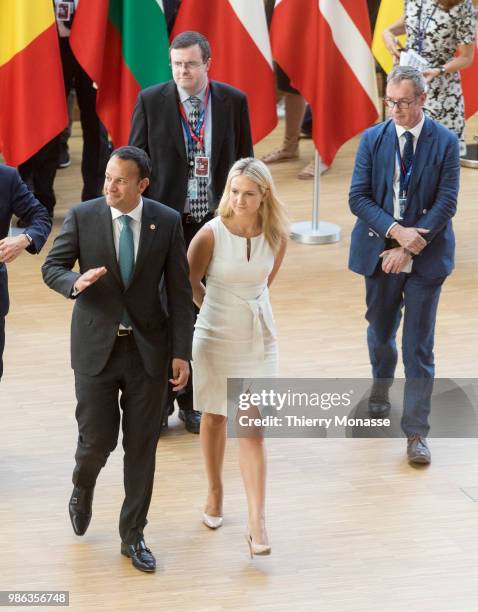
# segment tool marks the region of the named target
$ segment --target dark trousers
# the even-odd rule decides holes
[[[18,170],[23,180],[36,197],[45,207],[48,210],[50,217],[53,217],[53,210],[56,203],[56,198],[53,187],[57,169],[60,146],[59,137],[55,137],[24,163],[18,166]]]
[[[3,355],[5,343],[5,317],[1,316],[0,317],[0,380],[1,380],[3,373]]]
[[[81,169],[83,180],[82,201],[93,199],[101,195],[104,182],[105,170],[109,155],[109,144],[106,130],[96,114],[96,90],[93,86],[93,82],[79,64],[72,52],[68,38],[60,38],[60,45],[66,97],[74,86],[76,92],[78,104],[80,111],[80,118],[83,135],[83,148]],[[61,140],[61,135],[57,138]]]
[[[402,340],[402,355],[405,371],[405,382],[403,412],[401,424],[402,429],[407,436],[417,433],[425,437],[429,430],[428,418],[431,407],[431,396],[435,371],[433,348],[436,316],[441,288],[445,278],[428,279],[415,274],[386,274],[379,268],[372,277],[365,277],[367,309],[366,318],[369,323],[367,335],[369,353],[374,380],[382,379],[393,380],[398,357],[396,342],[396,335],[404,309],[404,318]]]
[[[81,487],[93,487],[100,471],[117,444],[120,420],[122,424],[124,459],[124,479],[125,499],[120,513],[119,530],[121,539],[130,545],[142,537],[152,494],[155,468],[155,454],[161,426],[161,406],[164,405],[167,381],[167,363],[163,377],[151,378],[144,369],[140,355],[132,336],[118,338],[106,367],[98,376],[89,376],[75,372],[75,384],[77,401],[76,416],[79,434],[75,457],[76,463],[72,478],[74,485]]]

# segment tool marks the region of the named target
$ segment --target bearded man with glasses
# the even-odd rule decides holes
[[[408,439],[407,452],[410,463],[430,464],[431,455],[426,441],[435,368],[433,351],[436,314],[442,285],[454,266],[455,242],[451,219],[456,211],[459,182],[459,143],[456,135],[423,113],[426,96],[426,83],[422,74],[412,67],[398,66],[388,75],[385,102],[389,110],[390,119],[365,131],[357,153],[349,197],[349,205],[357,220],[352,233],[349,264],[351,270],[365,276],[368,330],[367,336],[373,379],[373,385],[369,401],[370,416],[382,418],[388,415],[391,407],[388,392],[394,377],[397,360],[396,334],[404,311],[402,354],[405,370],[405,386],[401,427]]]

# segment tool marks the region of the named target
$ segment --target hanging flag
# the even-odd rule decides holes
[[[171,39],[181,32],[190,30],[199,32],[208,38],[210,44],[212,61],[209,73],[210,78],[227,83],[247,93],[253,142],[255,144],[273,130],[277,123],[275,86],[269,37],[263,0],[210,0],[200,3],[196,0],[182,0],[171,37]]]
[[[1,0],[0,5],[0,149],[7,163],[13,166],[17,166],[24,162],[62,131],[66,127],[68,119],[64,83],[53,4],[50,0]]]
[[[97,100],[97,113],[111,136],[115,147],[126,145],[129,137],[131,117],[139,90],[170,79],[172,75],[169,64],[169,47],[165,16],[162,0],[80,0],[74,18],[70,40],[71,47],[79,63],[98,87]]]
[[[272,46],[274,58],[289,77],[292,84],[310,104],[313,117],[313,141],[325,165],[331,164],[339,148],[349,139],[374,123],[378,116],[378,103],[374,62],[370,47],[372,38],[366,0],[276,0],[271,29]]]
[[[478,110],[478,41],[477,39],[473,64],[461,71],[461,76],[465,110],[465,118],[467,119],[474,115]]]
[[[385,46],[382,37],[382,33],[385,28],[389,27],[397,21],[404,15],[404,0],[382,0],[379,9],[373,35],[372,50],[374,57],[386,73],[390,72],[393,67],[393,59],[390,53]],[[402,35],[397,38],[403,47],[405,47],[406,36]]]

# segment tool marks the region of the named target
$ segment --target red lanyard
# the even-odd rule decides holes
[[[197,132],[193,130],[188,120],[183,104],[179,101],[179,109],[181,114],[182,122],[188,138],[188,142],[192,144],[192,140],[198,144],[198,149],[204,151],[205,123],[206,113],[210,95],[210,87],[208,82],[205,93],[204,109],[199,119],[197,127],[200,130]]]

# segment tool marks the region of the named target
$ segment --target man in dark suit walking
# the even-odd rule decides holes
[[[122,554],[132,558],[133,565],[143,571],[155,571],[155,558],[145,544],[143,532],[153,489],[156,449],[161,423],[161,398],[165,398],[169,360],[169,341],[172,347],[172,386],[177,390],[183,388],[188,378],[194,315],[191,303],[191,292],[180,216],[170,208],[141,196],[149,183],[151,168],[149,159],[145,152],[135,147],[123,147],[113,152],[107,166],[104,197],[79,204],[70,210],[43,267],[43,277],[48,286],[65,296],[76,299],[72,317],[71,347],[77,402],[76,415],[79,433],[69,510],[74,531],[78,536],[85,533],[91,519],[93,491],[98,474],[117,443],[120,420],[119,404],[122,412],[125,499],[121,510],[119,526]],[[159,287],[163,279],[169,305],[169,323],[161,304]],[[80,272],[71,270],[78,260]]]
[[[349,264],[350,269],[365,276],[368,327],[367,336],[374,383],[369,401],[369,413],[376,418],[386,416],[390,409],[388,390],[393,380],[397,361],[396,335],[404,308],[402,351],[406,377],[401,427],[408,439],[407,452],[410,463],[428,464],[432,458],[426,441],[435,368],[433,352],[435,321],[442,284],[453,269],[455,243],[451,219],[456,211],[460,169],[458,140],[453,133],[423,114],[426,97],[426,83],[421,73],[410,67],[398,66],[388,76],[385,102],[390,110],[391,119],[364,132],[357,154],[349,198],[350,209],[358,218],[352,233]]]
[[[5,320],[9,307],[9,302],[6,264],[11,263],[25,250],[32,254],[38,253],[47,239],[51,230],[51,222],[48,213],[44,207],[27,188],[16,169],[0,164],[0,381],[3,373],[3,355],[5,340]],[[8,236],[12,214],[14,214],[23,221],[24,232],[17,236]]]
[[[253,156],[253,150],[246,94],[226,84],[208,80],[208,73],[211,63],[209,43],[204,36],[196,32],[182,32],[171,43],[170,54],[174,80],[147,88],[139,94],[132,120],[130,143],[143,149],[150,155],[152,162],[152,176],[148,194],[153,198],[175,209],[181,214],[186,246],[203,225],[211,219],[222,195],[230,166],[240,158]],[[192,388],[190,382],[186,391],[177,397],[180,408],[179,416],[185,423],[188,431],[199,433],[200,414],[193,409]]]

